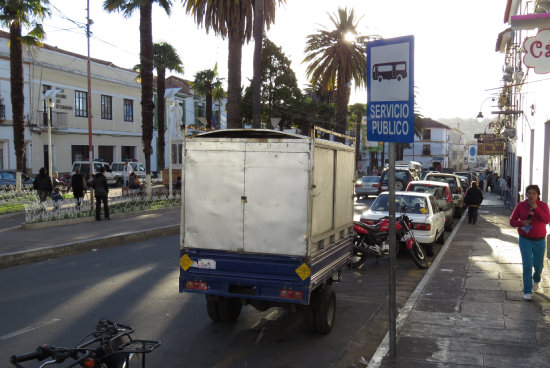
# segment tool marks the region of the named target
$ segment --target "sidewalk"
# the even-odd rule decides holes
[[[159,237],[178,234],[180,222],[180,207],[168,209],[113,215],[110,221],[95,221],[94,217],[83,219],[79,222],[70,220],[64,220],[65,225],[60,225],[55,223],[29,228],[22,226],[25,214],[8,215],[0,221],[0,268],[52,258],[57,256],[73,254],[100,248]]]
[[[485,200],[479,210],[480,217],[477,225],[468,224],[463,218],[460,225],[456,227],[434,262],[399,314],[397,320],[396,358],[389,359],[389,336],[386,337],[369,363],[368,368],[387,367],[536,367],[550,366],[550,278],[546,263],[541,283],[543,290],[533,295],[533,302],[523,301],[522,282],[522,267],[516,230],[507,225],[511,210],[505,210],[497,195],[484,192]]]

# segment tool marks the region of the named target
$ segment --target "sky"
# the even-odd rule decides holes
[[[414,66],[417,109],[422,115],[436,120],[440,118],[474,118],[480,109],[487,115],[491,108],[488,97],[493,96],[501,84],[504,55],[494,51],[498,34],[509,26],[503,22],[506,0],[296,0],[286,0],[286,4],[277,7],[275,23],[266,32],[267,37],[283,50],[297,76],[299,87],[303,89],[308,84],[305,72],[307,65],[302,63],[307,36],[320,30],[333,28],[329,16],[337,12],[338,7],[352,9],[359,20],[358,32],[362,35],[379,35],[385,38],[413,35],[415,40]],[[227,79],[227,41],[196,26],[192,17],[186,14],[179,0],[173,0],[172,14],[168,17],[158,5],[153,5],[153,42],[169,42],[176,49],[184,65],[184,74],[178,76],[193,81],[195,72],[213,68],[217,62],[219,76]],[[139,63],[139,11],[128,19],[117,13],[108,13],[102,9],[103,0],[90,0],[90,17],[93,21],[90,48],[91,57],[109,61],[121,67],[130,68]],[[82,26],[86,21],[86,0],[50,0],[52,16],[43,21],[47,35],[44,43],[87,56],[87,40]],[[253,73],[252,62],[254,46],[252,42],[243,46],[242,85],[248,85]],[[350,103],[367,103],[367,90],[353,87]]]

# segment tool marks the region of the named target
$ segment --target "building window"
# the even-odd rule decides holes
[[[112,96],[102,95],[101,96],[101,118],[103,119],[112,120]]]
[[[88,96],[87,92],[79,91],[75,91],[75,116],[78,117],[88,117]]]
[[[430,144],[425,144],[423,145],[422,154],[424,156],[431,156],[431,148]]]
[[[131,122],[133,122],[133,100],[125,99],[124,100],[124,121]]]
[[[89,160],[88,155],[89,157],[89,145],[72,145],[71,148],[71,162],[78,161],[82,161],[86,160],[87,161]]]
[[[133,160],[136,158],[136,147],[134,146],[121,146],[121,159],[122,161]]]
[[[431,129],[423,129],[423,140],[431,140]]]

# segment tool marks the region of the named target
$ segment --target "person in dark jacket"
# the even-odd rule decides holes
[[[85,179],[78,169],[74,173],[71,178],[69,182],[68,189],[72,188],[73,194],[76,201],[76,207],[79,211],[84,195],[84,193],[87,187]]]
[[[105,172],[105,167],[101,167],[98,173],[94,177],[94,183],[93,187],[95,190],[96,208],[96,212],[95,217],[97,221],[101,221],[101,202],[103,202],[104,208],[104,216],[106,220],[110,220],[109,214],[108,201],[108,187],[107,180],[104,174]]]
[[[35,178],[33,185],[34,189],[36,189],[41,203],[45,202],[47,198],[51,193],[53,189],[51,178],[49,176],[45,167],[41,167],[39,173]]]
[[[468,208],[468,223],[472,224],[476,224],[477,220],[478,210],[483,200],[483,194],[481,190],[477,186],[477,182],[473,181],[470,188],[466,192],[464,199],[464,203]]]

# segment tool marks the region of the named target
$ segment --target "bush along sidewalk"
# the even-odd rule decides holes
[[[74,202],[63,204],[59,209],[55,209],[53,201],[47,201],[43,204],[39,203],[25,204],[26,224],[81,218],[95,216],[95,210],[91,209],[89,200],[82,202],[80,208],[77,208]],[[179,206],[182,202],[179,194],[170,197],[167,195],[154,195],[150,199],[144,196],[120,197],[109,198],[109,209],[110,215],[145,211]]]

